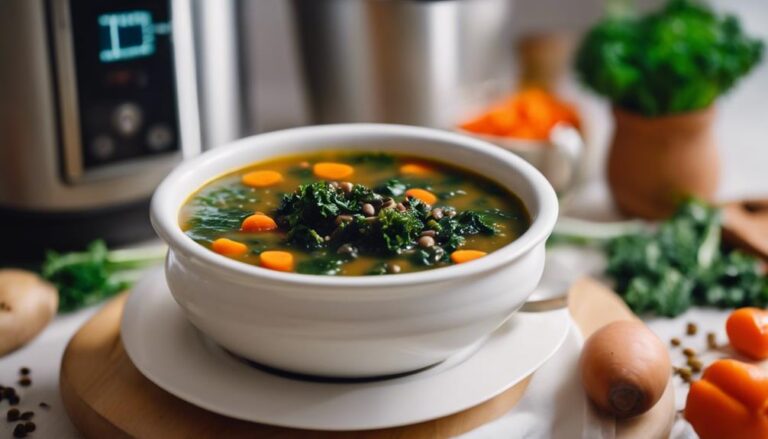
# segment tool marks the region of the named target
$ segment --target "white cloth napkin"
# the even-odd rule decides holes
[[[534,375],[524,396],[517,405],[501,418],[463,435],[461,439],[498,439],[503,438],[548,439],[572,439],[576,438],[593,439],[615,439],[615,423],[611,421],[602,421],[595,417],[581,387],[578,377],[578,361],[583,339],[573,323],[567,337],[560,349]]]

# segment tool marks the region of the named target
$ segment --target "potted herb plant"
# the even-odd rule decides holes
[[[626,213],[647,218],[662,218],[670,215],[682,197],[691,195],[711,200],[717,186],[719,171],[719,159],[712,132],[715,100],[729,89],[759,62],[763,51],[763,42],[745,35],[736,17],[716,15],[709,7],[692,0],[671,0],[659,10],[641,17],[615,11],[592,28],[582,42],[576,57],[576,69],[582,83],[611,100],[615,121],[615,131],[608,160],[608,182],[617,205]]]

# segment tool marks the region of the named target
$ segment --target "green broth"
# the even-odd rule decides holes
[[[451,244],[459,243],[458,248],[492,252],[515,240],[530,226],[530,219],[520,199],[493,181],[471,172],[441,162],[403,155],[376,153],[330,151],[326,152],[284,157],[251,165],[212,180],[191,196],[180,210],[179,222],[185,233],[198,243],[210,249],[216,239],[225,238],[247,245],[245,254],[229,257],[249,264],[260,265],[260,252],[267,250],[289,251],[295,259],[295,271],[307,274],[356,275],[415,272],[454,264],[450,257]],[[432,222],[435,208],[458,212],[454,219],[460,218],[468,224],[481,219],[480,226],[492,224],[493,231],[478,232],[472,227],[456,228],[465,232],[464,236],[449,240],[447,228],[442,228],[435,237],[438,246],[426,248],[419,245],[418,236],[411,240],[397,238],[399,247],[394,249],[379,245],[379,238],[350,242],[357,251],[356,258],[339,251],[343,233],[332,229],[337,222],[323,221],[326,239],[311,244],[319,248],[307,248],[288,225],[290,216],[279,210],[287,197],[296,192],[299,186],[325,181],[313,175],[313,165],[320,162],[333,162],[351,165],[355,172],[347,181],[373,189],[371,196],[392,198],[396,204],[406,200],[403,190],[413,188],[425,189],[435,195],[438,200],[430,207],[416,201],[404,203],[422,223],[425,231],[443,224],[456,225],[447,218]],[[270,170],[282,173],[283,181],[268,187],[260,188],[249,187],[240,182],[243,174],[259,170]],[[277,220],[278,230],[263,232],[240,232],[241,221],[258,211]],[[420,165],[426,172],[405,175],[401,171],[401,166]],[[386,218],[377,205],[380,218],[372,218],[366,221],[383,229]],[[362,215],[357,214],[354,225],[363,224]],[[328,187],[322,184],[314,186],[319,190]],[[355,232],[354,236],[362,236],[362,232]]]

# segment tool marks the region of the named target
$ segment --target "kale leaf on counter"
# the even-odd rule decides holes
[[[683,204],[672,218],[662,223],[654,233],[640,233],[617,237],[607,243],[608,265],[606,273],[615,280],[618,291],[632,310],[638,313],[648,312],[671,317],[681,314],[693,304],[721,307],[768,306],[768,279],[761,273],[758,259],[735,250],[726,251],[721,248],[721,213],[718,209],[698,201],[692,200]]]
[[[96,303],[127,289],[143,274],[145,268],[162,262],[166,252],[165,246],[116,250],[109,250],[103,240],[99,240],[91,242],[85,251],[65,253],[48,251],[40,272],[43,278],[55,285],[59,294],[59,310],[66,312]]]

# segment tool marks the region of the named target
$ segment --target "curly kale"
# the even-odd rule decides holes
[[[452,216],[445,216],[438,221],[436,228],[438,240],[447,251],[452,252],[464,244],[466,236],[480,234],[492,235],[496,233],[496,227],[494,223],[487,219],[487,216],[475,211],[464,211]]]
[[[127,249],[110,251],[102,240],[91,242],[85,251],[60,254],[54,251],[48,251],[41,269],[42,277],[54,284],[59,291],[59,310],[66,312],[93,304],[129,288],[143,273],[143,269],[154,264],[159,264],[164,258],[166,251],[164,246],[158,247]]]
[[[290,229],[303,224],[311,224],[326,231],[337,215],[356,212],[360,206],[359,200],[353,197],[349,197],[339,188],[327,182],[316,182],[309,184],[301,185],[296,191],[283,197],[277,211],[280,221]]]
[[[582,81],[596,92],[605,96],[618,107],[647,116],[654,116],[691,111],[707,107],[718,97],[734,86],[736,82],[758,64],[765,48],[762,42],[745,34],[734,16],[719,16],[708,7],[694,0],[670,0],[663,9],[642,17],[626,14],[608,16],[587,33],[576,56],[576,69]]]
[[[390,253],[396,253],[411,246],[418,237],[424,225],[420,218],[421,216],[415,209],[409,209],[404,212],[400,212],[394,209],[382,209],[379,213],[373,229],[377,229],[372,235],[376,237],[380,236],[384,246]]]
[[[397,179],[389,179],[384,183],[378,186],[374,190],[377,192],[387,196],[399,196],[403,195],[408,188],[406,184]]]
[[[768,306],[768,279],[760,272],[758,259],[737,251],[726,251],[721,248],[721,215],[719,210],[699,201],[691,200],[682,205],[674,216],[660,225],[655,233],[640,233],[623,236],[610,240],[607,245],[608,263],[606,273],[615,280],[617,289],[629,306],[637,313],[650,312],[666,316],[676,316],[688,309],[692,304],[721,307]]]
[[[425,230],[434,230],[437,249],[430,249],[427,255],[417,259],[426,266],[447,260],[447,251],[453,251],[463,243],[466,236],[482,233],[493,234],[496,230],[495,224],[484,215],[473,211],[458,212],[452,217],[444,216],[438,220],[432,216],[432,207],[415,198],[403,201],[399,209],[394,207],[395,202],[389,195],[397,192],[384,190],[383,194],[362,185],[354,185],[351,191],[346,192],[337,185],[327,182],[318,182],[300,186],[295,192],[284,196],[276,214],[276,219],[281,229],[286,231],[286,241],[291,245],[307,250],[339,250],[344,244],[369,255],[392,255],[411,250],[417,252],[417,240]],[[298,269],[314,273],[329,273],[335,271],[336,261],[330,260],[319,264],[313,264]],[[375,206],[376,212],[371,216],[363,215],[363,207],[366,203]],[[391,181],[391,185],[400,185],[395,181]],[[383,207],[385,202],[389,203],[387,207]]]

